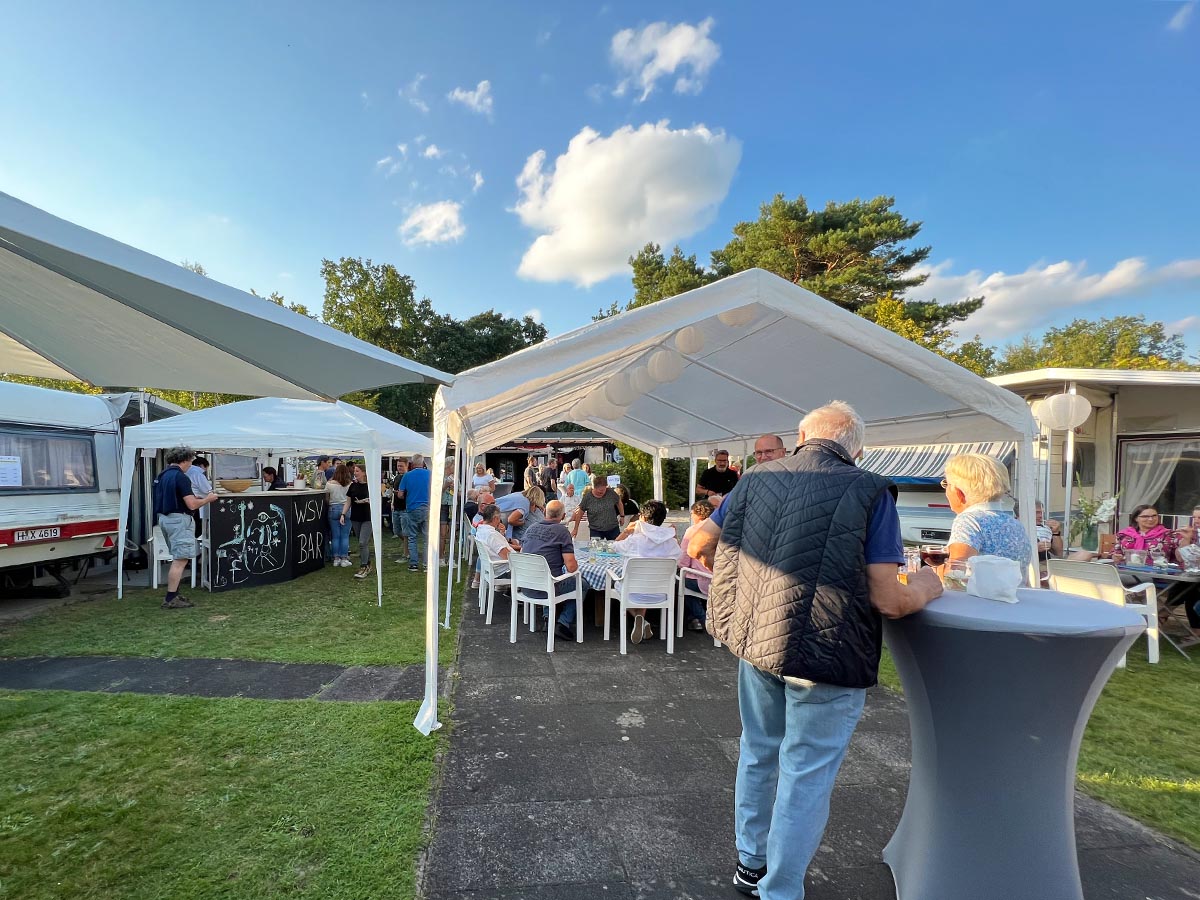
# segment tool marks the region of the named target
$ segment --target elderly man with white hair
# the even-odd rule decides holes
[[[897,581],[897,569],[905,560],[891,482],[856,466],[864,441],[864,422],[849,405],[836,401],[809,413],[800,423],[797,453],[750,468],[717,510],[694,531],[687,551],[714,569],[707,614],[708,631],[740,658],[738,691],[742,728],[735,797],[735,837],[738,857],[733,882],[739,892],[772,900],[803,898],[805,873],[825,830],[834,781],[863,708],[867,688],[877,683],[883,616],[897,618],[918,611],[943,590],[931,568],[910,574],[906,585]]]

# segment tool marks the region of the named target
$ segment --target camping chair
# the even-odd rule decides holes
[[[151,539],[152,559],[152,589],[157,590],[159,586],[159,565],[165,561],[169,566],[174,560],[163,533],[159,525],[154,525]],[[190,572],[191,586],[194,590],[197,583],[197,559],[203,552],[200,539],[197,539],[197,555],[191,558]]]
[[[628,608],[656,608],[663,611],[660,623],[660,639],[667,640],[667,652],[673,655],[675,634],[676,574],[677,564],[675,558],[631,558],[626,561],[622,575],[618,577],[610,570],[606,572],[605,597],[604,639],[609,641],[612,600],[618,600],[620,612],[620,651],[623,656],[627,653],[627,634],[625,629]]]
[[[480,585],[478,590],[479,604],[479,612],[483,614],[486,608],[486,624],[491,624],[496,587],[510,585],[511,581],[509,574],[498,574],[496,570],[496,561],[492,559],[490,552],[481,539],[476,538],[477,550],[480,563]]]
[[[1047,562],[1051,589],[1065,593],[1101,600],[1139,612],[1147,622],[1148,659],[1151,664],[1159,663],[1159,632],[1156,588],[1150,581],[1128,589],[1123,583],[1119,572],[1115,566],[1090,562],[1052,559]],[[1127,603],[1127,597],[1132,594],[1143,594],[1145,603]],[[1126,655],[1117,666],[1126,667]]]
[[[700,591],[687,586],[684,580],[689,578],[694,579],[699,583],[701,579],[710,582],[714,574],[706,570],[680,567],[677,573],[678,595],[676,614],[676,637],[683,637],[685,613],[685,599],[689,596],[707,601],[707,597]],[[714,638],[714,647],[722,647],[720,641]]]
[[[516,643],[517,627],[517,603],[526,603],[528,620],[531,633],[536,626],[537,617],[535,611],[538,606],[546,606],[549,618],[547,626],[547,652],[554,652],[556,608],[559,603],[574,601],[576,608],[576,641],[582,644],[583,636],[582,602],[583,596],[581,576],[578,571],[555,577],[551,574],[548,562],[541,555],[512,552],[508,558],[512,577],[510,623],[510,643]],[[574,588],[566,593],[556,594],[556,585],[569,580],[574,582]],[[531,595],[531,591],[544,595],[540,597]]]

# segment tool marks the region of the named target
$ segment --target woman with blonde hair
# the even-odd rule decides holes
[[[1025,529],[1013,514],[1011,501],[1007,497],[1012,487],[1007,470],[997,459],[981,454],[962,454],[950,458],[946,463],[945,477],[941,483],[950,506],[956,514],[947,547],[950,559],[964,559],[978,555],[994,555],[1012,559],[1024,566],[1028,565],[1032,554],[1030,541]]]

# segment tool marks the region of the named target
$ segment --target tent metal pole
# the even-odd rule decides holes
[[[689,508],[696,503],[697,471],[697,460],[694,454],[694,450],[689,450]]]
[[[440,624],[438,620],[439,560],[439,541],[427,540],[428,569],[426,583],[426,636],[425,681],[424,699],[413,726],[426,735],[441,727],[438,717],[438,651]],[[439,388],[434,401],[433,458],[444,458],[447,440],[447,425],[443,389]]]
[[[660,448],[656,450],[653,456],[652,465],[653,491],[654,499],[665,500],[663,478],[663,468]]]
[[[1031,587],[1040,587],[1040,568],[1037,550],[1037,536],[1035,506],[1035,465],[1033,457],[1033,439],[1031,434],[1025,433],[1018,447],[1017,463],[1018,471],[1018,502],[1023,514],[1021,520],[1024,524],[1031,549],[1030,563],[1027,576]]]
[[[447,550],[449,566],[447,576],[445,611],[443,627],[449,630],[450,624],[451,604],[454,581],[454,573],[457,560],[456,544],[459,515],[456,515],[452,502],[450,530],[447,546]],[[462,468],[460,464],[463,449],[460,441],[455,445],[452,482],[456,492],[456,498],[460,498],[466,493],[461,490],[460,478]]]
[[[1065,495],[1062,531],[1065,540],[1064,551],[1069,550],[1070,536],[1072,496],[1074,484],[1075,438],[1075,428],[1067,429],[1065,452]],[[1075,382],[1071,382],[1068,389],[1068,393],[1073,395],[1077,393],[1077,386]]]

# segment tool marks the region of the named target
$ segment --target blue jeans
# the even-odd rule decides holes
[[[685,621],[693,619],[699,620],[702,623],[706,621],[706,600],[690,595],[685,595],[684,601],[685,609]],[[699,590],[699,582],[695,579],[685,577],[684,581],[686,587],[691,590]]]
[[[345,523],[339,523],[341,504],[334,509],[330,509],[329,516],[329,521],[331,533],[330,550],[332,557],[336,559],[349,557],[349,540],[351,529],[351,523],[347,515]]]
[[[406,514],[404,510],[397,510],[393,509],[391,513],[391,526],[393,534],[396,538],[407,536]]]
[[[767,874],[758,884],[762,900],[777,898],[803,900],[805,872],[820,843],[828,818],[830,797],[836,776],[865,703],[866,690],[814,683],[794,684],[740,661],[738,687],[742,729],[735,796],[735,838],[740,861],[749,868],[767,867]]]
[[[427,505],[407,509],[405,515],[407,528],[409,559],[411,565],[421,565],[421,553],[419,548],[420,540],[423,535],[427,541],[428,529],[428,517],[429,509]]]

